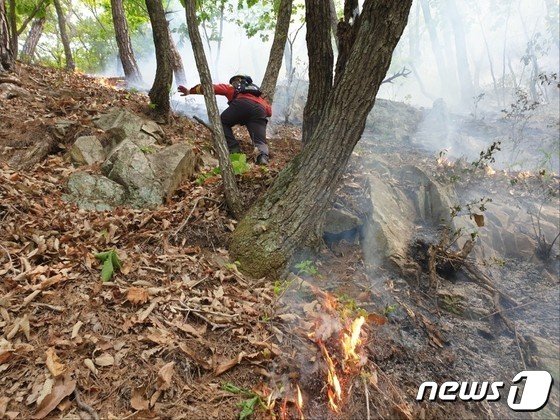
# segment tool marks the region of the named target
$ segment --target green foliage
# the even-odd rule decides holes
[[[152,146],[144,146],[140,147],[140,149],[144,154],[151,154],[155,152],[155,148]]]
[[[242,153],[235,153],[230,155],[230,162],[231,160],[233,170],[235,175],[241,175],[245,173],[250,170],[250,165],[247,161],[246,155]],[[221,174],[221,167],[216,167],[210,171],[199,174],[195,182],[199,185],[203,185],[207,179],[208,179]]]
[[[122,264],[117,253],[114,249],[112,249],[107,251],[95,254],[95,258],[99,259],[103,263],[102,267],[101,276],[103,282],[107,282],[111,279],[113,275],[115,270],[121,270]]]
[[[318,270],[314,263],[310,260],[304,260],[295,265],[295,267],[298,271],[298,275],[302,274],[310,276],[314,276],[318,274]]]
[[[248,418],[253,415],[256,410],[259,406],[265,407],[265,405],[261,397],[261,396],[250,390],[245,388],[239,387],[229,382],[226,382],[221,385],[222,390],[235,394],[243,396],[247,398],[236,405],[241,409],[239,416],[239,420],[244,420]]]
[[[384,309],[383,313],[386,317],[393,313],[397,310],[398,307],[397,304],[392,304],[394,305],[387,305]]]

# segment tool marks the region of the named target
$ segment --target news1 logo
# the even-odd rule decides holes
[[[507,402],[509,407],[515,411],[537,411],[542,409],[548,401],[552,387],[553,379],[549,372],[545,371],[523,371],[514,376],[508,395]],[[438,399],[441,401],[454,401],[458,398],[463,401],[496,401],[500,400],[501,396],[500,390],[504,387],[504,382],[491,382],[485,381],[480,383],[476,382],[456,382],[452,381],[443,383],[440,387],[436,382],[425,382],[420,385],[416,399],[418,401],[423,401],[427,390],[429,390],[428,401],[434,401]],[[525,379],[525,384],[522,392],[517,384],[521,384]]]

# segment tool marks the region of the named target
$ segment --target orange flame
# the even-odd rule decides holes
[[[336,371],[334,363],[327,350],[325,346],[322,342],[318,342],[319,345],[322,351],[327,364],[328,369],[327,382],[329,386],[327,392],[328,397],[329,401],[329,407],[337,413],[339,409],[338,403],[340,403],[342,399],[342,388],[339,381]]]
[[[300,415],[300,419],[303,420],[305,419],[303,413],[302,408],[303,410],[303,399],[299,385],[296,385],[297,393],[296,406]]]
[[[362,325],[364,324],[365,320],[364,316],[360,316],[353,321],[350,328],[350,334],[343,333],[342,347],[344,351],[345,361],[359,361],[360,359],[359,355],[356,352],[356,348],[360,341],[359,337],[361,332]]]

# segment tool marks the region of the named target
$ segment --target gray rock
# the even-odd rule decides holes
[[[101,142],[94,136],[82,136],[77,139],[69,152],[69,156],[74,163],[81,165],[89,165],[95,163],[102,162],[105,158],[105,154]]]
[[[81,208],[88,210],[94,210],[101,211],[110,210],[118,206],[123,205],[125,198],[125,188],[117,183],[101,175],[95,175],[84,172],[74,172],[69,178],[67,186],[69,194],[66,194],[62,197],[67,201],[74,202]]]
[[[150,120],[145,119],[123,108],[113,108],[109,113],[99,116],[95,122],[95,126],[103,130],[111,135],[113,144],[109,145],[114,147],[126,139],[134,139],[134,142],[141,147],[154,144],[158,141],[163,141],[164,137],[164,132],[157,124]]]
[[[349,212],[343,209],[331,209],[325,214],[324,232],[332,234],[340,234],[349,231],[354,230],[362,226],[362,222],[360,218]]]
[[[194,152],[192,146],[186,143],[179,143],[174,145],[167,147],[148,157],[155,176],[161,184],[162,188],[162,198],[169,199],[178,187],[180,183],[189,178],[194,174],[197,163],[197,157]]]

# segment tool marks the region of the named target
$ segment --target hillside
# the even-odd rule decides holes
[[[110,133],[97,128],[95,120],[116,107],[150,120],[147,95],[114,87],[109,80],[19,64],[15,75],[0,81],[0,318],[0,417],[168,418],[238,418],[242,413],[260,418],[400,418],[505,416],[505,401],[491,406],[416,402],[417,387],[424,381],[509,379],[526,362],[538,367],[558,359],[549,344],[558,341],[557,320],[557,246],[549,263],[527,255],[516,235],[503,270],[497,254],[507,241],[504,231],[516,232],[527,218],[516,219],[513,211],[518,195],[508,198],[506,187],[514,176],[530,190],[542,180],[535,174],[519,178],[519,174],[473,175],[474,184],[464,179],[450,186],[446,182],[462,168],[450,164],[442,168],[411,136],[423,119],[422,112],[402,104],[379,100],[377,114],[356,150],[339,191],[325,235],[326,245],[314,255],[300,255],[286,278],[253,279],[243,275],[227,251],[229,237],[237,222],[226,213],[219,176],[210,173],[216,164],[206,127],[177,114],[169,124],[160,126],[166,146],[188,143],[197,157],[194,173],[160,204],[149,209],[120,206],[104,211],[86,211],[66,199],[68,180],[77,173],[99,174],[102,163],[74,166],[67,155],[77,138],[94,135],[104,140]],[[504,242],[497,245],[493,228],[481,233],[480,252],[490,267],[483,267],[480,259],[471,262],[493,278],[489,287],[461,272],[452,277],[438,271],[438,286],[430,283],[433,275],[404,240],[414,238],[420,249],[434,243],[438,210],[447,212],[456,194],[493,194],[500,221],[511,223],[498,232]],[[277,126],[271,129],[272,164],[266,171],[252,164],[238,179],[247,209],[272,182],[277,174],[300,149],[299,127]],[[361,316],[364,322],[353,357],[340,346]],[[113,276],[102,282],[103,251],[115,250],[122,265],[113,260]],[[333,397],[332,371],[340,376],[341,396]],[[252,154],[247,135],[240,131],[244,153]],[[553,214],[542,219],[554,227],[554,200],[546,208]],[[386,254],[392,265],[370,259]],[[530,288],[528,281],[541,285],[540,292]],[[479,378],[490,370],[498,378]],[[558,178],[546,179],[556,189]],[[509,300],[505,310],[500,299]]]

